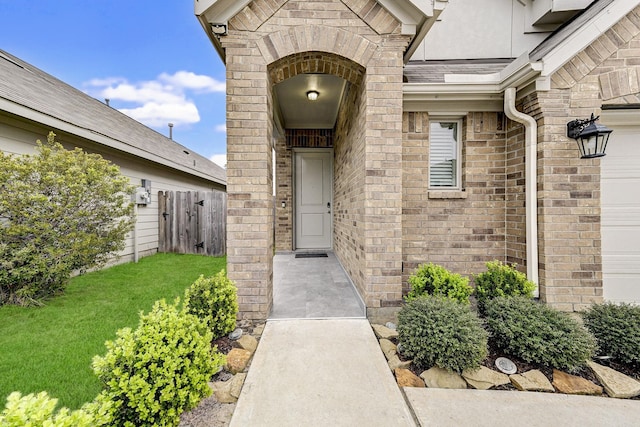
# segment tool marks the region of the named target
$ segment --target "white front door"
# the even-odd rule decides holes
[[[296,219],[295,229],[296,233],[296,249],[329,249],[332,245],[331,235],[332,231],[332,188],[333,156],[330,151],[324,152],[296,152],[295,157]]]

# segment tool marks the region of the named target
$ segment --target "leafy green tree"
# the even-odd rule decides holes
[[[124,248],[125,236],[134,227],[133,205],[130,199],[132,189],[127,178],[120,174],[119,168],[96,154],[86,153],[79,148],[69,151],[55,140],[55,135],[52,131],[48,136],[46,145],[37,140],[37,154],[18,156],[0,152],[0,304],[36,305],[42,298],[61,292],[72,273],[103,265],[113,255]]]

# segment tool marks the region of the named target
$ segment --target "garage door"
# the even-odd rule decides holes
[[[604,300],[616,302],[628,302],[640,304],[640,125],[629,126],[609,125],[603,113],[602,122],[613,129],[607,149],[607,155],[601,160],[602,208],[601,230],[602,236],[603,287]]]

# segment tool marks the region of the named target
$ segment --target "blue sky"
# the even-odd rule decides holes
[[[193,0],[0,0],[0,48],[98,99],[110,98],[110,105],[168,136],[168,123],[174,123],[173,134],[174,140],[223,165],[226,150],[225,115],[225,72],[224,65],[194,15]]]

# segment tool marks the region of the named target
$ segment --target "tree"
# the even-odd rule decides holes
[[[37,154],[20,156],[0,152],[0,306],[7,303],[25,305],[38,304],[42,298],[61,292],[74,271],[83,272],[90,268],[102,266],[110,258],[124,247],[125,235],[134,227],[133,204],[130,198],[132,191],[128,178],[120,174],[119,168],[97,154],[89,154],[78,148],[67,150],[55,140],[55,135],[52,131],[48,136],[46,145],[37,140]]]

